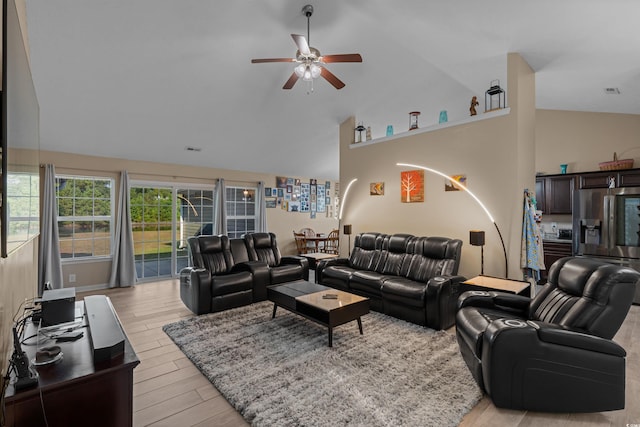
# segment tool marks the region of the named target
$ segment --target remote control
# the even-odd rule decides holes
[[[325,294],[321,297],[324,299],[337,299],[338,297],[338,295],[336,294]]]

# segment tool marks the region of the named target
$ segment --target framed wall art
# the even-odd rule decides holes
[[[452,181],[448,179],[445,179],[445,191],[460,191],[462,188],[456,184],[459,183],[465,186],[466,188],[467,182],[467,178],[465,174],[460,174],[458,175],[452,175],[451,178],[456,182],[452,182]]]
[[[374,183],[370,183],[370,195],[373,196],[379,196],[384,195],[384,182],[372,182]]]
[[[402,203],[409,203],[424,202],[424,170],[412,170],[410,171],[401,171],[401,177],[400,190]]]

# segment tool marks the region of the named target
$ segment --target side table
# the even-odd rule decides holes
[[[460,283],[460,293],[473,290],[478,291],[501,291],[526,296],[530,296],[530,283],[526,281],[522,281],[500,278],[489,276],[480,275]]]

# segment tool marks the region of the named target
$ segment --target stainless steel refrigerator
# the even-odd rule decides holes
[[[578,190],[574,195],[573,212],[573,250],[576,255],[600,258],[612,263],[629,266],[640,271],[640,187],[627,187],[623,188],[589,189]],[[640,285],[637,286],[633,303],[640,304]]]

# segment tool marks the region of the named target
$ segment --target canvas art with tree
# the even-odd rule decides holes
[[[405,171],[401,172],[401,202],[405,203],[424,202],[424,170],[413,170],[411,171]]]

